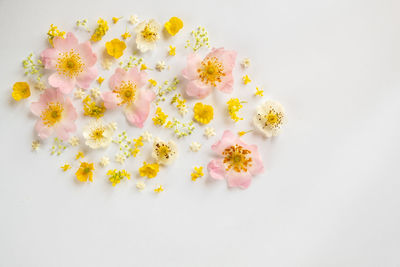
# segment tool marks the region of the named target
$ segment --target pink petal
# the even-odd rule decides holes
[[[76,80],[78,85],[82,88],[84,89],[88,89],[90,86],[90,85],[97,76],[98,75],[98,71],[96,66],[92,66],[92,67],[87,68],[84,72],[79,75]]]
[[[187,65],[185,69],[183,69],[182,73],[183,77],[189,80],[193,80],[198,78],[198,74],[197,70],[199,69],[201,62],[201,58],[195,54],[193,53],[191,54],[189,54],[187,58]]]
[[[117,96],[113,92],[109,91],[107,92],[103,92],[102,95],[101,95],[104,102],[104,104],[106,108],[112,110],[110,109],[115,109],[118,105],[119,102]]]
[[[233,86],[234,82],[232,73],[230,73],[228,74],[222,78],[221,82],[217,84],[216,88],[225,93],[231,93],[233,90]]]
[[[47,48],[49,49],[45,49],[41,54],[41,59],[44,65],[45,69],[55,69],[59,52],[56,49],[52,48]]]
[[[226,148],[239,143],[240,141],[238,137],[233,133],[229,130],[225,130],[222,137],[220,141],[211,146],[212,150],[219,154],[221,154]]]
[[[189,81],[185,89],[186,93],[188,96],[200,99],[202,99],[209,95],[211,93],[212,89],[212,87],[204,84],[201,81],[197,80],[191,80],[193,81]]]
[[[129,106],[125,109],[125,113],[126,117],[129,122],[137,127],[142,128],[144,122],[147,118],[150,110],[150,105],[153,100],[154,100],[155,96],[154,92],[150,90],[140,90],[139,93],[138,97],[133,104]]]
[[[83,62],[84,63],[86,67],[90,67],[94,65],[96,63],[97,59],[97,55],[94,53],[93,52],[91,44],[88,40],[87,42],[79,44],[77,48],[78,52],[82,58]]]
[[[35,129],[38,134],[38,135],[41,139],[45,139],[49,137],[52,133],[54,129],[49,127],[45,126],[41,120],[38,120],[35,125]]]
[[[53,44],[55,49],[59,50],[61,52],[65,52],[70,50],[76,48],[78,44],[78,40],[73,33],[69,32],[68,32],[65,39],[64,39],[60,37],[55,37],[53,40]]]
[[[147,73],[144,71],[140,71],[136,68],[138,67],[134,67],[130,69],[127,74],[126,77],[127,80],[131,81],[136,84],[137,88],[141,88],[142,87],[146,84],[147,80]]]
[[[225,173],[226,173],[224,165],[222,160],[221,158],[219,159],[215,159],[209,162],[209,163],[207,166],[208,171],[210,176],[215,179],[219,180],[224,179]]]
[[[67,94],[71,92],[74,88],[75,84],[75,80],[64,76],[59,74],[56,72],[49,76],[48,81],[50,85],[54,87],[59,89],[62,93]]]
[[[250,166],[249,171],[252,175],[255,175],[263,172],[264,170],[264,168],[262,160],[258,151],[258,149],[256,145],[246,145],[245,148],[251,151],[252,162],[252,166]]]
[[[206,56],[209,57],[215,57],[219,59],[222,63],[224,67],[225,72],[228,73],[232,72],[233,69],[235,65],[236,55],[237,57],[237,53],[236,51],[226,50],[223,48],[213,48],[213,50]]]
[[[69,132],[66,126],[62,124],[58,125],[55,129],[55,132],[58,137],[64,141],[68,140],[69,138]]]
[[[64,105],[66,112],[66,121],[71,122],[75,121],[78,117],[78,115],[75,108],[74,107],[70,99],[71,98],[66,97],[65,100]]]
[[[241,172],[239,173],[235,171],[231,171],[227,173],[226,177],[228,184],[229,187],[238,187],[242,189],[245,189],[249,187],[251,183],[252,179],[252,178],[251,174],[247,172],[243,173]]]
[[[123,80],[124,80],[126,73],[126,71],[125,70],[121,68],[117,68],[115,71],[115,73],[110,77],[109,82],[109,87],[113,90],[117,89],[120,85]]]
[[[46,103],[44,103],[39,101],[37,102],[33,102],[30,107],[31,112],[35,115],[38,116],[40,116],[43,111],[46,107],[47,106]]]

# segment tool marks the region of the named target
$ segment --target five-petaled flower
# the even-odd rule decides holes
[[[243,189],[248,188],[251,183],[252,177],[253,176],[262,172],[264,168],[256,145],[250,145],[246,144],[235,134],[228,130],[223,133],[222,139],[213,145],[212,145],[211,149],[221,156],[220,158],[212,160],[208,165],[208,171],[211,177],[215,179],[226,179],[229,186],[232,187],[239,187]]]

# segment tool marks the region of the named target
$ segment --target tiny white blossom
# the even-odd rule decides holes
[[[166,69],[166,65],[165,61],[160,61],[156,64],[156,68],[155,66],[156,70],[158,70],[160,72]]]
[[[135,24],[138,22],[138,16],[136,15],[131,15],[129,19],[129,22],[134,25]]]
[[[103,168],[104,167],[108,165],[109,163],[110,162],[108,157],[107,156],[103,156],[101,159],[100,164]]]
[[[214,128],[210,127],[206,127],[204,131],[204,135],[208,138],[212,137],[210,136],[215,136],[216,134]]]
[[[244,58],[241,63],[241,66],[244,68],[248,68],[250,65],[250,59],[248,58]]]
[[[115,161],[121,164],[123,164],[125,162],[126,158],[127,157],[123,154],[120,153],[115,156]]]
[[[94,88],[92,88],[90,92],[91,92],[92,97],[96,99],[96,98],[100,97],[101,93],[100,95],[100,91],[98,87]]]
[[[192,142],[190,145],[190,149],[194,152],[198,152],[200,149],[201,148],[201,144],[197,142]]]
[[[36,151],[40,148],[40,141],[39,140],[36,140],[32,141],[32,148],[35,152]]]
[[[144,190],[146,186],[146,184],[144,182],[140,181],[136,183],[136,188],[140,191]]]
[[[151,142],[153,138],[152,134],[150,132],[146,131],[142,134],[143,140],[145,142]]]
[[[75,146],[79,145],[79,143],[80,141],[78,137],[74,136],[75,137],[71,137],[68,142],[69,142],[71,146]]]
[[[77,89],[76,89],[74,93],[74,97],[77,98],[81,99],[85,98],[86,94],[87,93],[82,90],[84,89],[79,88]]]

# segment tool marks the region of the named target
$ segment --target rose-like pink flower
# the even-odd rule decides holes
[[[147,119],[150,109],[150,103],[154,100],[155,96],[154,92],[150,90],[139,89],[144,86],[147,80],[147,74],[143,71],[139,71],[135,66],[128,71],[121,68],[117,68],[114,74],[110,77],[109,84],[111,91],[102,93],[104,104],[107,109],[113,109],[119,106],[123,106],[126,118],[129,122],[137,127],[143,127],[143,123]]]
[[[78,115],[70,99],[62,94],[58,89],[49,88],[41,95],[38,102],[33,102],[30,108],[33,114],[39,117],[39,118],[35,126],[35,129],[40,138],[44,139],[51,135],[54,131],[57,136],[63,140],[68,140],[70,132],[74,132],[76,129],[75,121]]]
[[[183,77],[187,79],[188,83],[185,89],[188,96],[191,96],[197,98],[204,98],[210,94],[213,88],[219,89],[221,91],[227,93],[231,93],[233,89],[233,83],[234,81],[232,73],[235,63],[237,52],[225,50],[222,48],[214,49],[202,60],[197,54],[190,54],[187,59],[187,67],[182,72]]]
[[[222,179],[226,178],[227,182],[230,187],[238,187],[245,189],[251,184],[252,176],[263,172],[264,168],[256,145],[250,145],[246,144],[239,139],[237,135],[228,130],[223,133],[222,139],[213,145],[212,145],[211,149],[223,157],[210,161],[207,167],[210,176],[215,179]]]
[[[56,70],[56,72],[50,75],[48,79],[49,84],[54,87],[59,89],[62,93],[67,94],[71,92],[76,84],[82,88],[87,89],[98,74],[97,68],[95,65],[97,58],[96,54],[92,50],[91,45],[89,41],[82,43],[78,43],[78,40],[73,33],[68,32],[65,39],[56,36],[53,40],[54,47],[46,49],[42,52],[41,56],[45,69]]]

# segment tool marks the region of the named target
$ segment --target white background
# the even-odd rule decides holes
[[[400,179],[399,171],[400,147],[400,27],[400,2],[395,0],[215,1],[131,1],[22,1],[0,0],[0,74],[0,141],[0,266],[225,266],[400,266]],[[241,113],[250,119],[257,99],[250,97],[256,84],[263,85],[266,97],[278,100],[286,107],[289,121],[279,138],[267,141],[256,134],[248,134],[242,139],[260,146],[266,172],[254,178],[248,190],[227,189],[225,181],[211,181],[207,176],[194,183],[190,179],[190,169],[196,165],[204,165],[214,156],[208,148],[226,128],[236,130],[251,129],[251,124],[245,120],[236,125],[217,118],[212,124],[217,130],[217,136],[210,140],[203,138],[201,128],[192,136],[179,143],[180,159],[172,166],[161,170],[157,178],[150,182],[144,192],[138,192],[135,187],[137,169],[145,158],[130,159],[125,166],[133,175],[132,179],[113,187],[107,181],[103,170],[99,170],[92,184],[83,185],[75,182],[72,171],[62,173],[59,166],[72,159],[77,150],[69,147],[60,157],[49,155],[50,139],[36,154],[30,150],[35,119],[28,111],[29,103],[37,98],[36,91],[31,99],[14,104],[9,100],[13,82],[27,79],[22,76],[21,61],[31,52],[39,53],[46,45],[45,35],[51,22],[66,30],[72,30],[76,19],[88,18],[92,27],[97,17],[124,16],[124,20],[132,14],[165,22],[172,15],[183,19],[186,28],[177,36],[161,45],[177,44],[177,59],[169,59],[170,73],[178,73],[184,65],[182,59],[189,52],[182,47],[191,28],[201,24],[209,30],[211,44],[237,50],[239,60],[247,56],[253,61],[247,72],[255,82],[245,87],[238,80],[234,92],[253,101]],[[200,141],[204,146],[199,153],[189,152],[188,145],[191,141]],[[205,102],[221,103],[229,97],[217,92]],[[162,183],[167,190],[158,195],[151,192],[155,183]],[[138,136],[142,130],[129,127],[130,136]],[[161,59],[161,55],[149,53],[149,61]],[[119,121],[120,129],[128,127],[123,117]],[[243,72],[239,66],[236,71],[237,81]],[[145,126],[158,133],[149,120]],[[161,137],[167,138],[166,130],[159,130]],[[125,28],[126,22],[122,21],[116,27]],[[223,103],[216,116],[223,114]],[[133,43],[129,43],[128,51],[132,52]],[[106,81],[101,90],[108,90]],[[103,156],[92,152],[91,157]]]

